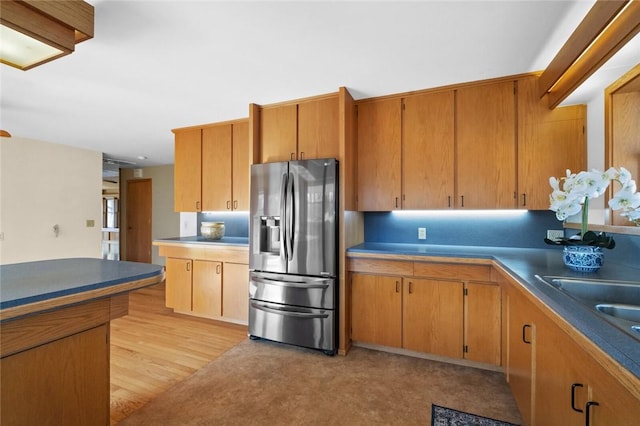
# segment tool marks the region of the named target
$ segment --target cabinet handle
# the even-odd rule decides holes
[[[591,406],[599,406],[599,403],[595,401],[588,401],[585,406],[586,413],[585,418],[585,424],[586,426],[590,426],[590,410]]]
[[[290,160],[295,160],[295,153],[292,152],[290,155]]]
[[[575,383],[571,385],[571,407],[574,411],[582,413],[583,411],[584,410],[575,407],[575,389],[578,387],[583,387],[583,384],[577,383]]]
[[[191,270],[190,265],[191,267],[191,263],[190,261],[186,263],[186,271],[190,271]]]
[[[408,293],[411,294],[413,293],[413,284],[414,283],[410,282],[409,283]]]
[[[399,197],[395,197],[395,208],[398,208],[398,205]]]
[[[196,211],[200,211],[201,209],[200,205],[200,201],[196,201]]]
[[[522,327],[522,341],[527,344],[531,344],[531,341],[528,341],[526,338],[526,330],[527,328],[531,328],[531,325],[527,324],[524,324]]]
[[[218,276],[221,272],[220,265],[216,265],[216,274],[218,274]]]
[[[396,281],[396,290],[395,288],[396,293],[399,293],[399,281]]]
[[[233,208],[235,211],[238,207],[238,201],[236,200],[234,200],[233,204]]]
[[[304,152],[300,152],[300,159],[303,160],[304,158]]]
[[[522,195],[523,201],[522,207],[523,205],[523,207],[526,206],[526,193],[523,193]]]
[[[451,196],[446,197],[448,198],[448,207],[451,208]]]
[[[226,206],[227,210],[230,210],[231,208],[231,204],[230,200],[227,200],[226,202]]]
[[[461,199],[461,207],[464,207],[464,197],[462,194]]]

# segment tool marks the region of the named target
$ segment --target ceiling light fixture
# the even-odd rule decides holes
[[[77,43],[93,38],[94,32],[94,7],[82,0],[48,1],[20,0],[1,0],[0,5],[0,62],[22,70],[27,70],[73,52]]]

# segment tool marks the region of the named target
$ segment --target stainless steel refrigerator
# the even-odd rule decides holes
[[[337,347],[337,285],[338,175],[338,161],[333,159],[305,160],[251,165],[250,235],[249,334],[252,339],[261,338],[321,350],[328,354],[335,354]]]

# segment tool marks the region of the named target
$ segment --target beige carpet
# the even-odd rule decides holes
[[[269,342],[246,340],[228,351],[184,381],[174,386],[123,421],[120,425],[392,425],[430,425],[431,403],[509,422],[522,424],[503,374],[361,348],[353,348],[346,357],[339,356],[329,357],[321,353]]]

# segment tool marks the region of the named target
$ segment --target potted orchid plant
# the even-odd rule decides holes
[[[604,172],[596,170],[584,171],[574,174],[568,169],[565,176],[559,179],[552,177],[548,180],[553,190],[550,196],[550,210],[555,211],[557,219],[563,221],[570,217],[581,213],[581,232],[573,236],[556,240],[545,239],[546,243],[565,246],[563,256],[565,263],[572,269],[583,272],[596,271],[602,264],[603,257],[602,248],[611,249],[615,247],[615,240],[603,232],[597,233],[588,230],[588,216],[590,200],[598,197],[605,193],[610,184],[615,181],[621,184],[621,188],[609,201],[609,207],[614,210],[622,210],[622,215],[640,226],[640,193],[636,191],[636,185],[628,170],[622,167],[618,169],[612,167]]]

